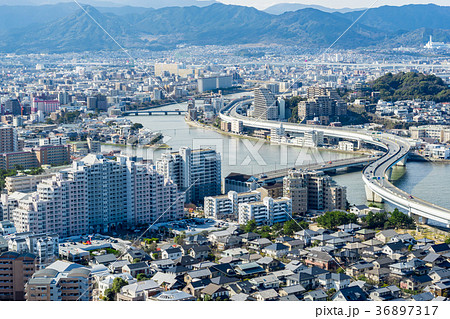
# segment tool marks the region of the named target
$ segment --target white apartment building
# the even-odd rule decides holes
[[[215,196],[211,196],[205,197],[204,202],[204,212],[206,217],[217,219],[228,219],[237,220],[239,211],[239,204],[244,203],[256,202],[261,200],[261,193],[256,191],[238,193],[234,191],[230,191],[225,195]]]
[[[425,126],[413,127],[409,127],[410,133],[412,138],[417,140],[425,138],[429,138],[438,140],[441,144],[450,141],[450,126],[434,125],[423,125]]]
[[[257,225],[272,225],[278,223],[282,223],[291,219],[292,215],[292,199],[284,197],[277,199],[266,197],[261,201],[249,203],[243,203],[239,205],[239,224],[245,224],[249,221],[254,219]]]
[[[346,151],[354,151],[354,144],[352,142],[346,141],[339,141],[339,142],[338,146],[339,150]]]
[[[37,185],[38,183],[42,182],[42,180],[51,178],[54,174],[44,174],[40,175],[19,175],[6,177],[6,189],[10,195],[15,192],[25,192],[23,193],[29,192],[36,191]]]
[[[88,301],[92,300],[92,295],[93,285],[91,285],[91,270],[78,264],[62,261],[55,261],[46,268],[35,272],[32,277],[25,286],[25,299],[28,301]]]
[[[37,233],[55,233],[63,237],[91,233],[95,231],[106,231],[130,225],[142,224],[154,222],[160,216],[164,214],[160,221],[178,220],[184,216],[183,197],[177,190],[175,185],[156,172],[156,168],[147,164],[135,163],[136,158],[120,157],[115,161],[105,159],[100,155],[90,154],[81,161],[73,163],[73,168],[62,170],[50,179],[44,180],[38,184],[36,192],[28,194],[18,200],[18,207],[13,210],[13,222],[19,232],[31,231]]]
[[[68,140],[68,137],[66,136],[50,136],[48,137],[39,139],[39,146],[54,145],[66,145]]]
[[[193,150],[187,147],[181,147],[179,152],[175,152],[163,154],[161,158],[156,163],[158,173],[162,174],[166,179],[170,179],[178,186],[178,190],[186,193],[186,202],[198,203],[203,202],[205,196],[215,196],[221,194],[221,160],[220,155],[215,150],[209,149],[199,149]]]
[[[450,157],[450,149],[444,145],[429,144],[423,152],[425,157],[429,157],[439,159],[449,159]]]
[[[243,125],[243,121],[237,120],[233,120],[231,123],[231,132],[236,133],[238,134],[243,132],[244,128]]]
[[[255,100],[254,103],[253,117],[265,120],[273,120],[278,119],[278,108],[277,101],[274,94],[270,90],[266,88],[256,88],[254,91]]]
[[[15,251],[19,253],[31,253],[37,256],[37,260],[36,258],[38,268],[44,268],[48,265],[53,262],[58,258],[59,252],[59,236],[56,234],[35,234],[32,232],[27,232],[25,233],[18,233],[13,235],[9,237],[8,244],[8,249],[11,251]]]
[[[27,194],[25,193],[19,192],[15,192],[11,194],[1,194],[1,201],[3,217],[2,219],[4,220],[8,220],[12,221],[13,217],[13,212],[19,205],[19,200],[20,200],[27,196]]]

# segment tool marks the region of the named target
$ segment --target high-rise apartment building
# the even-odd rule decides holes
[[[199,78],[198,81],[198,91],[201,93],[208,91],[219,89],[223,89],[232,87],[232,80],[233,80],[232,76],[225,75],[227,76],[219,76],[211,77]]]
[[[336,90],[330,88],[310,87],[307,94],[308,100],[299,102],[298,107],[298,115],[301,120],[309,120],[318,117],[322,124],[328,124],[330,120],[330,117],[339,117],[347,114],[347,104],[341,99]]]
[[[211,196],[205,197],[204,202],[204,212],[206,217],[217,219],[225,219],[238,220],[239,204],[260,201],[261,199],[261,195],[258,191],[244,192],[238,193],[234,191],[230,191],[225,195],[215,196]]]
[[[91,280],[91,270],[78,264],[62,261],[57,261],[44,269],[37,271],[29,280],[25,287],[25,299],[28,301],[88,301],[92,300],[92,292],[93,286]]]
[[[277,101],[274,94],[268,89],[264,88],[256,88],[254,91],[255,98],[254,103],[253,117],[260,119],[267,120],[273,120],[278,119],[278,110]]]
[[[183,197],[177,190],[176,185],[156,172],[156,168],[147,164],[137,163],[134,158],[120,157],[116,161],[108,160],[99,155],[90,154],[81,161],[74,162],[72,168],[63,170],[51,178],[44,180],[37,185],[37,191],[29,194],[18,200],[18,207],[13,210],[13,220],[18,232],[32,231],[36,233],[55,233],[63,237],[84,234],[96,231],[106,231],[132,225],[155,222],[161,215],[160,222],[178,219],[184,217]]]
[[[25,301],[25,286],[36,270],[36,256],[29,253],[20,253],[11,251],[7,251],[0,255],[0,297],[0,301]]]
[[[172,180],[178,187],[179,191],[186,191],[186,202],[198,203],[203,201],[204,197],[209,196],[213,196],[221,194],[221,160],[220,155],[215,150],[209,149],[201,149],[193,150],[187,147],[183,147],[177,152],[163,154],[160,160],[156,163],[158,172],[168,179]]]
[[[57,100],[46,100],[39,98],[34,98],[32,103],[32,107],[31,109],[32,113],[36,113],[39,111],[43,112],[44,114],[48,114],[57,111],[60,107],[60,102]]]
[[[11,99],[5,102],[5,107],[7,114],[11,114],[15,116],[23,114],[22,113],[22,109],[19,100],[15,99]]]
[[[292,218],[292,202],[290,198],[282,198],[274,199],[269,197],[265,197],[262,201],[246,203],[239,204],[239,224],[245,224],[251,220],[255,220],[257,225],[272,225],[278,223],[284,223]]]
[[[56,234],[36,234],[32,232],[27,232],[25,233],[17,233],[9,237],[8,244],[8,251],[14,251],[20,253],[30,253],[36,256],[36,261],[37,269],[45,268],[48,265],[58,259],[59,253],[59,236]]]
[[[17,132],[15,128],[14,127],[4,126],[0,126],[0,153],[17,152],[18,150],[18,141]]]
[[[293,170],[283,179],[283,195],[292,199],[293,203],[293,212],[299,214],[303,214],[309,211],[320,211],[345,210],[347,205],[346,192],[346,187],[337,185],[335,181],[333,181],[331,177],[326,175],[322,172],[314,171]]]

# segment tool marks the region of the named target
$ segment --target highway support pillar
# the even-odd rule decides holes
[[[420,216],[416,214],[409,212],[408,215],[413,218],[416,223],[419,224],[427,224],[428,222],[428,218]]]
[[[393,180],[392,179],[392,168],[390,168],[386,171],[385,178],[389,181]]]
[[[403,160],[400,160],[400,161],[396,163],[396,165],[401,166],[406,166],[407,156],[406,156],[401,159]]]
[[[382,198],[377,194],[370,189],[366,184],[365,187],[367,201],[379,203],[381,203],[383,202],[383,198]]]

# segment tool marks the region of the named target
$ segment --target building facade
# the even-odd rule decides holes
[[[160,222],[165,221],[179,219],[184,216],[183,197],[177,190],[175,185],[156,172],[156,168],[149,165],[135,162],[134,158],[120,157],[115,161],[105,159],[100,155],[89,154],[82,161],[74,162],[72,168],[63,170],[51,178],[38,183],[36,192],[27,194],[17,201],[18,207],[13,210],[13,222],[19,232],[55,233],[63,237],[85,234],[95,231],[101,232],[134,225],[155,222],[161,215]]]
[[[0,255],[0,272],[1,276],[0,285],[0,301],[21,301],[25,300],[25,286],[36,270],[36,258],[33,254],[8,251]]]
[[[272,225],[278,223],[284,223],[292,218],[292,202],[290,198],[282,198],[274,199],[269,197],[265,197],[262,201],[247,203],[243,203],[239,205],[239,224],[245,224],[251,220],[255,220],[257,225]]]
[[[346,191],[346,187],[340,186],[335,183],[330,176],[325,175],[324,172],[296,170],[292,170],[283,180],[283,192],[284,196],[292,198],[293,202],[293,212],[299,214],[304,214],[308,211],[322,211],[345,210],[347,206]]]
[[[244,192],[238,193],[234,191],[230,191],[227,195],[211,196],[205,197],[204,202],[204,212],[206,217],[217,219],[225,219],[238,220],[239,204],[244,203],[256,202],[261,200],[261,194],[256,191],[248,192]]]
[[[255,100],[254,101],[254,106],[253,117],[260,119],[267,120],[273,120],[278,119],[278,110],[277,101],[274,94],[268,89],[264,88],[256,88],[254,91]]]
[[[193,150],[187,147],[183,147],[177,152],[163,154],[156,164],[158,172],[166,178],[172,180],[178,186],[178,190],[186,193],[186,202],[197,203],[203,202],[205,196],[215,196],[221,194],[221,160],[220,155],[215,150],[209,149],[201,149]]]

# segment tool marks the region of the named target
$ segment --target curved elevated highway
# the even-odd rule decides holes
[[[410,148],[408,141],[395,135],[385,134],[372,134],[365,130],[349,129],[286,123],[282,123],[286,131],[298,133],[302,133],[313,130],[323,132],[325,136],[367,143],[379,147],[387,152],[364,168],[362,178],[365,183],[367,200],[372,201],[381,202],[385,200],[408,211],[409,215],[414,217],[418,221],[425,223],[430,219],[443,223],[450,228],[450,210],[417,198],[394,186],[390,180],[393,165],[406,165],[406,161]],[[230,122],[234,120],[242,121],[244,126],[248,127],[266,129],[279,128],[281,123],[276,121],[263,120],[255,119],[240,115],[236,111],[236,107],[243,103],[248,102],[249,98],[243,98],[233,101],[223,108],[220,113],[220,119]],[[421,217],[420,221],[417,217]]]

